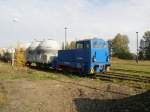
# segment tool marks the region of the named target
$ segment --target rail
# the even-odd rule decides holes
[[[126,80],[139,82],[150,83],[150,77],[146,76],[131,74],[116,72],[107,72],[109,73],[101,74],[96,74],[96,77],[98,77],[104,80],[111,80],[113,79]]]

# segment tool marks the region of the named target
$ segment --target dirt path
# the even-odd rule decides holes
[[[92,112],[93,110],[92,111],[93,107],[95,110],[95,105],[99,105],[96,103],[91,107],[89,109],[89,105],[84,105],[80,110],[79,108],[82,104],[81,98],[82,99],[87,99],[94,100],[92,99],[103,100],[120,99],[128,96],[126,94],[130,95],[138,93],[132,88],[125,87],[113,84],[102,83],[98,85],[94,86],[92,82],[93,81],[89,82],[82,81],[77,83],[75,82],[70,82],[66,81],[66,82],[62,81],[50,80],[38,80],[34,81],[20,80],[11,80],[9,81],[0,81],[0,112]],[[86,101],[90,103],[90,101],[84,100]],[[84,86],[87,85],[89,86]],[[121,94],[118,93],[120,92]]]

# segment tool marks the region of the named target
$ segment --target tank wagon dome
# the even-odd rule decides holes
[[[52,39],[44,39],[39,45],[38,49],[41,50],[45,51],[50,50],[59,50],[60,48],[60,47],[57,41],[56,41]]]

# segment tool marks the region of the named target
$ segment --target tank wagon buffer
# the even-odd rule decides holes
[[[109,59],[109,50],[107,41],[105,41],[101,39],[94,38],[94,39],[83,40],[79,41],[76,42],[76,48],[71,50],[59,50],[58,53],[58,68],[61,69],[67,69],[72,70],[76,72],[79,72],[80,74],[84,73],[85,74],[94,74],[102,72],[106,72],[109,71],[111,64],[110,66]]]

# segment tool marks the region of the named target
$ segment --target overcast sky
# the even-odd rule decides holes
[[[117,33],[120,33],[128,35],[130,42],[130,47],[131,51],[136,51],[136,31],[138,31],[141,38],[145,30],[150,30],[150,0],[0,0],[0,47],[4,47],[14,43],[17,41],[29,42],[36,38],[47,38],[47,37],[55,39],[61,42],[64,40],[64,27],[66,26],[69,28],[68,33],[68,41],[72,40],[93,37],[97,37],[105,39],[113,38]]]

